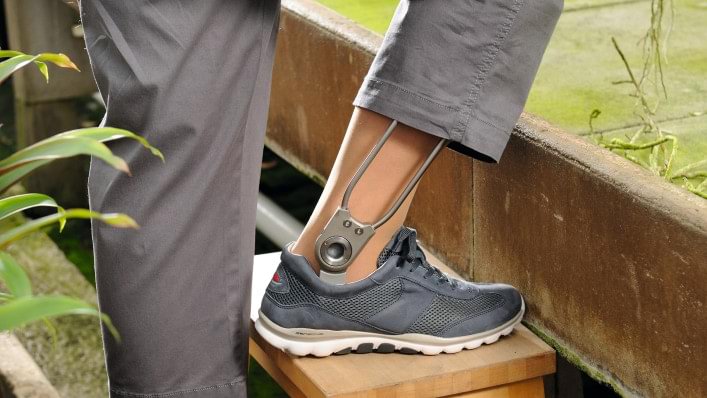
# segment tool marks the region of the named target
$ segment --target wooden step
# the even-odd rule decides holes
[[[512,334],[491,345],[486,345],[474,350],[465,350],[459,353],[434,356],[395,354],[353,354],[323,358],[291,356],[273,347],[258,335],[251,322],[250,354],[280,385],[292,397],[443,397],[447,396],[485,398],[498,397],[516,397],[531,398],[544,396],[542,376],[555,373],[555,351],[523,326],[519,326]],[[279,262],[280,252],[255,256],[253,279],[251,318],[252,322],[256,321],[262,296]],[[433,258],[428,257],[432,263],[449,273],[455,273]]]

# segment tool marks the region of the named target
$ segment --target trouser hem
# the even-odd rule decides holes
[[[246,380],[243,376],[232,381],[225,383],[168,392],[154,393],[144,393],[132,392],[117,388],[110,388],[110,398],[166,398],[164,397],[187,398],[195,397],[204,398],[219,398],[242,397],[246,397]]]
[[[382,80],[369,76],[364,81],[353,103],[354,105],[383,115],[409,126],[441,138],[449,139],[460,144],[455,146],[455,150],[478,158],[489,157],[495,161],[499,161],[510,136],[510,131],[505,131],[491,123],[473,116],[469,117],[468,123],[465,127],[465,133],[459,134],[450,134],[459,114],[460,108],[445,105],[417,93],[413,90]],[[472,149],[468,152],[464,151],[460,146]]]
[[[443,138],[451,138],[447,131],[447,127],[453,123],[458,110],[454,107],[450,107],[418,94],[413,91],[389,82],[383,81],[369,76],[364,81],[353,104],[380,114],[427,133]]]

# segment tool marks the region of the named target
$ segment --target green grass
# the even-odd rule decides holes
[[[320,0],[321,3],[329,7],[372,30],[379,33],[384,33],[389,24],[398,2],[397,0]]]

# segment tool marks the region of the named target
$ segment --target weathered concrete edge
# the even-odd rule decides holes
[[[267,147],[280,157],[284,159],[292,166],[300,172],[305,175],[316,183],[323,187],[325,185],[327,178],[323,175],[307,164],[290,151],[283,147],[274,140],[266,136],[265,139],[265,146]]]
[[[591,176],[630,194],[639,204],[656,212],[664,214],[681,225],[702,234],[707,234],[707,201],[688,191],[652,174],[647,170],[622,157],[589,142],[585,139],[565,132],[539,117],[524,112],[513,133],[529,142],[557,155],[572,165],[589,171]]]
[[[8,398],[23,398],[27,397],[36,398],[58,398],[59,394],[46,377],[39,366],[34,360],[15,336],[7,332],[2,332],[0,335],[0,360],[0,396],[4,392],[11,394]],[[6,387],[9,391],[4,391]]]
[[[611,387],[615,392],[623,397],[639,397],[642,395],[625,384],[617,377],[606,368],[569,348],[569,344],[550,331],[536,324],[524,320],[522,323],[532,332],[555,350],[559,355],[595,380]]]

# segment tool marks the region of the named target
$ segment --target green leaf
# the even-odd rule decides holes
[[[41,74],[44,76],[47,83],[49,82],[49,73],[47,64],[44,62],[38,61],[34,61],[37,66]]]
[[[34,62],[37,58],[37,56],[25,55],[18,55],[4,61],[0,62],[0,82],[3,82],[5,80],[16,71]]]
[[[79,68],[73,63],[69,57],[62,53],[42,53],[38,55],[37,61],[50,62],[58,67],[72,69],[80,72]]]
[[[143,137],[126,130],[108,127],[96,127],[73,130],[58,134],[41,141],[23,150],[28,150],[37,146],[44,145],[58,141],[65,141],[72,138],[84,139],[91,139],[103,142],[124,138],[128,138],[136,140],[158,157],[164,162],[164,156],[159,150],[151,145]],[[5,191],[21,179],[34,170],[49,163],[53,158],[52,159],[38,160],[12,167],[10,169],[0,172],[0,193]],[[19,152],[2,162],[10,161],[13,156],[19,156]],[[83,153],[89,155],[92,153]]]
[[[31,295],[31,284],[27,275],[21,267],[10,254],[0,251],[0,280],[2,280],[13,297],[18,298]]]
[[[11,74],[33,62],[36,64],[40,72],[48,82],[49,77],[48,70],[46,63],[49,62],[59,67],[72,69],[80,72],[78,67],[71,61],[69,57],[64,54],[58,53],[43,53],[36,55],[29,55],[18,51],[8,50],[0,50],[0,58],[11,58],[0,63],[0,83],[8,78]]]
[[[108,316],[99,312],[96,308],[82,300],[66,296],[57,295],[55,296],[28,296],[11,300],[0,305],[0,331],[8,331],[22,326],[31,322],[38,321],[50,317],[73,314],[98,316],[103,322],[113,336],[119,341],[119,335]]]
[[[0,199],[0,220],[16,213],[30,208],[43,206],[50,207],[58,207],[57,203],[50,197],[44,194],[31,193],[27,194],[22,194]]]
[[[130,217],[121,213],[108,213],[104,214],[84,209],[68,209],[57,213],[29,221],[0,234],[0,248],[37,230],[43,227],[59,222],[63,219],[97,219],[112,226],[123,228],[139,228],[138,224]]]
[[[132,228],[136,229],[140,227],[139,226],[134,219],[125,214],[121,213],[96,213],[100,216],[94,217],[107,224],[115,227],[122,228]]]
[[[150,150],[152,154],[160,158],[164,163],[164,156],[158,149],[149,144],[147,140],[141,136],[127,130],[110,127],[93,127],[91,128],[86,128],[73,130],[61,133],[47,139],[50,140],[65,137],[76,137],[89,138],[104,142],[124,138],[128,138],[136,140],[146,148]]]
[[[129,169],[124,160],[112,154],[109,148],[102,143],[92,139],[80,137],[60,137],[62,138],[44,140],[34,144],[19,151],[0,161],[0,174],[3,174],[15,168],[34,161],[43,160],[50,160],[69,157],[84,154],[95,156],[103,160],[115,168],[130,174]]]
[[[38,168],[51,162],[51,160],[45,160],[41,161],[36,161],[29,163],[23,165],[13,169],[5,173],[0,173],[0,193],[4,192],[22,178],[34,170]]]
[[[0,50],[0,58],[11,58],[16,56],[25,55],[27,55],[24,53],[19,51],[11,50]]]
[[[63,232],[67,220],[65,214],[66,212],[64,208],[60,206],[57,206],[58,212],[61,216],[62,217],[58,220],[59,224],[59,233]]]

